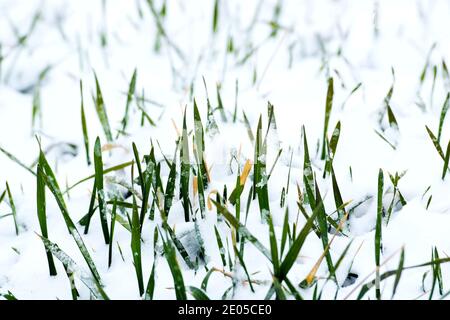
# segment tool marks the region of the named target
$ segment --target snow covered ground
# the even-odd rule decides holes
[[[63,265],[69,261],[53,251],[57,274],[51,277],[37,212],[36,178],[40,139],[46,157],[57,178],[71,219],[75,224],[98,271],[98,278],[92,273],[68,228],[53,194],[47,185],[46,202],[48,238],[76,262],[68,267],[80,299],[98,297],[98,287],[111,299],[175,299],[181,291],[179,278],[174,282],[174,274],[180,269],[188,298],[198,297],[197,287],[211,299],[264,299],[273,285],[272,298],[289,298],[356,299],[365,285],[377,279],[376,264],[382,276],[379,295],[384,299],[439,299],[449,292],[450,171],[445,168],[450,152],[450,119],[445,119],[450,80],[446,65],[450,60],[450,2],[445,0],[338,0],[156,1],[136,0],[73,1],[39,0],[0,0],[0,235],[0,294],[19,299],[73,299],[73,292]],[[65,191],[80,180],[94,174],[94,145],[97,135],[102,143],[103,170],[135,159],[132,146],[134,141],[141,159],[154,147],[155,164],[160,163],[160,172],[153,168],[153,183],[149,182],[148,210],[137,229],[140,252],[131,247],[134,217],[131,206],[140,211],[143,196],[136,164],[104,174],[107,229],[111,232],[111,217],[114,200],[121,196],[111,249],[112,263],[108,265],[109,245],[105,243],[99,209],[94,212],[87,235],[79,221],[89,210],[94,183],[93,177]],[[272,255],[268,256],[235,228],[210,199],[217,200],[235,216],[240,211],[240,221]],[[317,214],[300,252],[296,254],[286,279],[276,267],[286,265],[309,215]],[[176,159],[175,194],[166,225],[160,212],[166,199],[171,160]],[[202,167],[195,159],[204,134],[204,160],[209,176],[203,199],[197,176]],[[305,167],[304,125],[316,186],[312,185],[313,202],[305,185],[311,171]],[[243,187],[238,210],[230,196],[247,169],[251,169]],[[90,162],[88,166],[82,128],[80,83],[81,79]],[[191,266],[176,247],[176,265],[164,245],[178,242],[187,252]],[[255,156],[258,120],[261,114],[265,149]],[[140,295],[136,259],[142,259],[143,284],[148,294]],[[101,107],[94,74],[96,74],[108,120],[100,123]],[[188,177],[186,199],[181,196],[179,180]],[[362,299],[377,299],[376,286],[371,286]],[[276,239],[278,263],[274,263],[271,235]],[[202,120],[194,122],[194,97]],[[255,174],[254,163],[266,165],[265,172]],[[134,70],[136,74],[135,88],[127,95]],[[380,168],[384,176],[381,196],[378,191]],[[275,112],[269,127],[268,101]],[[189,152],[189,160],[180,158],[180,149]],[[149,293],[148,279],[155,281],[153,294]],[[269,233],[268,215],[273,222],[275,233]],[[252,201],[248,200],[253,187],[259,190]],[[135,197],[126,187],[131,188],[133,173]],[[182,174],[182,165],[188,164],[188,174]],[[333,137],[340,137],[333,153]],[[264,209],[267,194],[270,210]],[[311,273],[319,259],[318,272]],[[152,167],[141,161],[142,169]],[[336,185],[342,198],[340,207]],[[186,131],[182,126],[186,113]],[[190,217],[185,221],[186,207]]]

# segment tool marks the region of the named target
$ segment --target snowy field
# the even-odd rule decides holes
[[[10,299],[448,299],[450,268],[450,120],[445,117],[449,108],[450,2],[445,0],[189,0],[65,0],[0,0],[0,297]]]

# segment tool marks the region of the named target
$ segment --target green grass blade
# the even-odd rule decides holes
[[[105,244],[109,244],[110,241],[109,236],[108,224],[107,220],[106,203],[105,194],[103,184],[103,166],[101,146],[99,137],[96,138],[94,149],[94,154],[95,176],[95,180],[97,193],[100,218]]]
[[[444,160],[444,164],[443,169],[442,178],[444,181],[447,172],[449,168],[450,154],[450,139],[449,142],[447,146],[446,154]]]
[[[174,282],[175,291],[177,300],[187,300],[186,289],[184,283],[183,276],[176,258],[176,254],[171,242],[170,239],[164,240],[164,237],[161,237],[163,241],[164,250],[165,256],[167,260]]]
[[[96,95],[94,98],[94,102],[97,114],[108,142],[112,142],[114,140],[113,139],[109,122],[104,102],[103,97],[99,83],[96,73],[94,72],[95,81],[96,85]]]
[[[135,93],[137,74],[137,70],[135,67],[132,77],[130,81],[127,97],[125,109],[125,112],[122,121],[122,127],[121,132],[126,132],[126,128],[128,124],[129,112],[129,108],[130,106]]]
[[[331,76],[328,80],[328,84],[326,100],[325,108],[324,127],[323,133],[322,148],[321,159],[325,161],[326,153],[326,147],[325,143],[327,135],[328,127],[332,108],[334,91],[333,79]]]
[[[188,286],[187,288],[192,296],[197,300],[210,300],[206,293],[203,290],[193,286]]]
[[[428,127],[429,126],[425,126],[429,136],[433,143],[438,153],[443,160],[445,159],[444,153],[439,143],[439,142],[433,133]]]
[[[48,238],[47,220],[46,213],[45,184],[43,180],[42,175],[43,174],[42,169],[38,163],[37,169],[36,192],[36,198],[37,214],[40,227],[41,233],[43,237]],[[46,254],[48,263],[50,276],[58,275],[57,273],[52,254],[46,250]]]
[[[83,87],[82,81],[80,79],[80,86],[81,106],[81,120],[83,137],[85,149],[87,165],[89,166],[91,164],[89,146],[89,139],[86,121],[84,106]]]
[[[117,200],[115,197],[114,201],[111,216],[111,225],[110,230],[111,230],[109,246],[108,255],[108,267],[111,267],[112,261],[112,252],[114,235],[115,227],[116,216],[117,204]]]
[[[186,112],[183,121],[183,129],[182,133],[180,155],[181,163],[180,172],[181,170],[180,177],[180,190],[184,212],[185,220],[187,223],[190,219],[189,202],[189,188],[190,168],[189,149],[188,140],[188,136],[186,122]]]
[[[382,227],[383,205],[383,172],[380,168],[378,176],[378,182],[377,205],[377,215],[375,233],[375,262],[377,269],[376,274],[377,280],[376,297],[379,301],[381,298],[381,291],[379,286],[380,284],[380,276],[379,272],[381,251],[382,251]]]
[[[140,229],[139,216],[135,198],[133,195],[133,206],[131,222],[131,247],[133,258],[136,275],[138,283],[140,297],[144,294],[144,288],[142,268],[141,255],[141,236]]]

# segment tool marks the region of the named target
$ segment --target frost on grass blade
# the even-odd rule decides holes
[[[45,237],[39,236],[42,240],[47,250],[57,258],[64,266],[68,274],[75,274],[88,288],[96,299],[105,300],[109,300],[108,296],[104,291],[101,285],[96,277],[90,275],[77,265],[73,259],[71,258],[55,244],[50,241]]]

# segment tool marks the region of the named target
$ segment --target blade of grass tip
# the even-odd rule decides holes
[[[331,139],[329,143],[327,143],[328,149],[327,157],[325,167],[323,178],[325,178],[327,173],[330,173],[333,160],[335,156],[341,130],[341,123],[342,122],[338,121],[333,132]]]
[[[200,115],[195,99],[194,100],[194,129],[195,151],[195,155],[198,165],[200,169],[200,174],[202,181],[203,186],[207,189],[208,182],[208,178],[205,165],[204,158],[205,143],[204,138],[204,134],[203,127]]]
[[[326,149],[325,142],[327,134],[329,122],[330,117],[332,108],[334,91],[333,80],[331,76],[328,80],[328,84],[326,100],[325,109],[324,125],[323,136],[322,145],[321,160],[325,160],[326,153]]]
[[[222,121],[225,122],[227,122],[227,118],[223,104],[223,103],[220,92],[220,86],[218,83],[216,86],[217,98],[218,106],[217,108],[220,112]]]
[[[38,235],[42,240],[47,250],[53,254],[64,266],[67,272],[76,275],[83,282],[93,295],[96,299],[109,300],[108,296],[107,296],[97,278],[88,274],[80,267],[76,264],[74,260],[63,251],[57,245],[46,238]]]
[[[315,199],[312,190],[314,190],[314,173],[312,169],[311,162],[309,154],[307,138],[306,131],[304,126],[302,126],[302,130],[304,143],[304,155],[303,176],[304,184],[307,191],[307,201],[310,205],[312,209],[314,209],[315,203]]]
[[[380,275],[379,271],[380,263],[380,259],[382,248],[382,226],[383,204],[383,182],[384,178],[383,176],[383,172],[380,168],[378,176],[378,181],[377,204],[377,215],[375,233],[375,263],[377,268],[376,275],[377,286],[376,289],[376,296],[377,300],[381,300],[380,279]]]
[[[148,202],[150,191],[151,182],[153,173],[153,164],[147,166],[145,176],[142,170],[141,162],[137,148],[134,142],[132,144],[133,152],[135,157],[135,161],[138,169],[138,176],[142,194],[142,202],[140,216],[140,231],[143,225],[148,206]]]
[[[186,113],[185,111],[183,122],[183,128],[182,133],[180,155],[181,163],[180,172],[181,170],[180,177],[180,190],[184,212],[185,220],[187,223],[190,219],[189,206],[189,188],[190,168],[189,149],[188,140],[188,136],[186,122]]]
[[[219,10],[220,6],[220,2],[219,0],[215,0],[214,3],[213,14],[213,18],[212,29],[213,33],[216,33],[218,28]]]
[[[110,230],[111,230],[109,246],[108,255],[108,267],[111,267],[112,261],[112,252],[114,235],[116,216],[117,204],[117,200],[115,197],[114,200],[111,216],[111,225]]]
[[[438,133],[437,139],[438,143],[440,142],[441,134],[442,134],[442,130],[446,115],[450,107],[450,91],[447,95],[441,110],[439,122]]]
[[[63,216],[64,220],[69,232],[73,238],[77,245],[90,270],[99,283],[101,284],[101,279],[93,260],[91,257],[83,240],[71,218],[66,205],[62,194],[53,171],[48,163],[42,150],[40,150],[39,163],[42,169],[42,177],[45,184],[49,189],[53,195]]]
[[[268,194],[267,180],[266,167],[266,140],[262,141],[262,117],[260,116],[258,123],[256,136],[255,147],[254,172],[254,194],[258,195],[258,201],[262,220],[265,219],[267,214],[270,212]]]
[[[433,133],[428,127],[429,126],[425,126],[428,133],[438,153],[443,160],[445,159],[444,153],[437,139]]]
[[[85,113],[84,106],[83,87],[82,80],[80,80],[80,87],[81,107],[81,120],[83,137],[85,149],[87,165],[89,166],[91,164],[89,148],[89,138],[87,128]]]
[[[243,115],[244,123],[247,129],[247,133],[251,142],[253,143],[255,139],[252,131],[250,123],[247,117],[245,112],[243,111],[242,110]]]
[[[442,180],[444,180],[447,172],[449,168],[450,152],[450,139],[449,142],[447,146],[446,154],[444,159],[444,163],[442,176]]]
[[[393,299],[398,287],[402,273],[404,265],[404,261],[405,251],[403,246],[401,252],[400,256],[399,263],[396,274],[394,282],[393,290],[392,294],[391,299]]]
[[[141,253],[141,238],[139,218],[136,202],[135,196],[133,196],[133,206],[131,222],[132,229],[131,240],[131,247],[136,275],[138,283],[139,290],[139,294],[141,297],[144,293],[144,287],[142,270]]]
[[[0,146],[0,151],[5,154],[8,158],[23,168],[29,172],[34,175],[36,175],[36,174],[31,168],[26,165],[13,155],[1,147]]]
[[[100,218],[105,244],[109,244],[110,241],[109,236],[108,224],[107,219],[106,204],[105,195],[103,187],[103,165],[101,147],[100,141],[99,137],[96,138],[94,149],[94,156],[95,174],[95,178],[97,193]]]
[[[97,114],[108,142],[112,142],[114,140],[113,139],[109,122],[105,106],[103,97],[97,76],[94,70],[94,75],[96,86],[96,96],[94,97],[93,98]]]
[[[38,163],[37,167],[36,192],[36,198],[37,214],[40,227],[41,233],[43,237],[48,238],[47,220],[46,213],[45,187],[45,185],[42,176],[42,168]],[[54,276],[58,274],[57,273],[52,254],[46,250],[46,254],[48,263],[50,276]]]
[[[16,236],[19,235],[19,229],[17,221],[16,212],[16,208],[14,202],[9,186],[8,182],[6,182],[6,189],[8,197],[10,208],[11,206],[13,220],[14,222],[15,232]]]
[[[175,292],[177,300],[187,300],[186,289],[184,283],[183,276],[179,266],[176,258],[176,254],[171,242],[169,238],[165,240],[161,233],[161,238],[163,242],[164,251],[174,282]]]
[[[128,124],[129,110],[129,108],[133,99],[135,93],[137,74],[137,68],[135,68],[132,77],[130,81],[128,90],[126,103],[124,115],[121,122],[122,122],[122,127],[121,131],[118,132],[117,137],[119,136],[120,132],[125,132]]]

